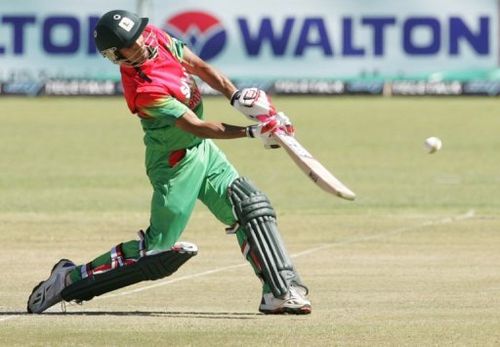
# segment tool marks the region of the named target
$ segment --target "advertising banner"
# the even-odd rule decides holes
[[[421,78],[430,74],[453,71],[496,69],[499,61],[498,0],[381,0],[363,1],[341,0],[235,1],[231,0],[179,1],[150,0],[144,8],[154,24],[186,42],[192,50],[234,79],[244,81],[261,81],[294,80],[293,84],[282,83],[275,86],[284,90],[292,90],[304,88],[321,89],[334,93],[344,88],[344,84],[316,82],[323,80],[348,81],[352,80]],[[93,28],[100,15],[111,9],[124,9],[137,12],[137,0],[40,1],[36,0],[3,0],[0,4],[0,82],[17,82],[74,79],[119,81],[118,69],[100,56],[93,44]],[[348,92],[379,93],[381,83],[368,84],[349,84]],[[110,84],[97,85],[86,82],[72,85],[73,90],[103,90],[107,93],[113,89]],[[15,92],[17,88],[26,89],[33,94],[38,93],[38,84],[6,84],[1,88]],[[50,87],[50,91],[57,91],[61,84],[55,84]]]

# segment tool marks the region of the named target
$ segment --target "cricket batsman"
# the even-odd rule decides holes
[[[221,151],[211,139],[261,138],[266,148],[277,147],[271,135],[278,130],[293,134],[293,126],[283,113],[277,112],[264,92],[255,88],[237,90],[230,80],[196,55],[182,42],[148,23],[148,19],[123,10],[114,10],[103,15],[96,24],[94,35],[96,46],[102,55],[120,66],[124,95],[130,111],[138,116],[144,133],[146,171],[153,189],[149,226],[145,232],[139,231],[139,239],[120,243],[88,263],[78,265],[64,258],[54,265],[49,277],[34,288],[28,300],[27,309],[29,313],[41,313],[60,301],[85,301],[97,296],[141,281],[159,279],[170,275],[197,253],[197,245],[178,241],[191,215],[197,199],[201,200],[219,221],[228,226],[227,231],[236,235],[242,252],[262,282],[262,298],[258,310],[266,314],[309,314],[311,310],[307,287],[303,284],[285,248],[276,224],[276,214],[268,198],[248,179],[240,176]],[[201,94],[192,76],[196,76],[227,97],[232,105],[255,123],[246,127],[205,120]]]

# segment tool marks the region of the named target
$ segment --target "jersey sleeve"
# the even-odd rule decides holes
[[[136,98],[136,107],[137,113],[140,118],[154,120],[152,119],[160,120],[168,124],[172,124],[188,111],[188,107],[173,97],[169,95],[157,93],[139,93]]]

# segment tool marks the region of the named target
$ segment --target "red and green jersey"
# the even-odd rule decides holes
[[[200,92],[192,76],[188,74],[182,64],[184,43],[170,36],[155,26],[148,25],[144,31],[145,38],[152,32],[152,37],[158,41],[158,55],[153,59],[149,59],[139,67],[133,67],[124,65],[120,68],[124,93],[130,111],[138,115],[141,119],[142,126],[146,134],[145,139],[146,145],[153,144],[161,145],[165,149],[174,150],[193,146],[201,142],[200,138],[181,130],[174,125],[175,121],[189,109],[196,113],[199,118],[203,119],[203,108]]]

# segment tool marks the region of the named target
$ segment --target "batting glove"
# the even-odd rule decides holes
[[[230,103],[234,107],[252,121],[264,121],[268,118],[276,114],[276,110],[270,99],[264,91],[257,88],[245,88],[247,89],[238,90],[232,94]]]
[[[266,149],[272,149],[280,147],[276,141],[272,138],[272,134],[280,128],[280,122],[274,117],[270,117],[267,121],[258,123],[253,125],[246,127],[246,131],[247,137],[254,138],[259,138],[263,142]]]

